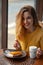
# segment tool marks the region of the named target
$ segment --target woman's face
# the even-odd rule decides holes
[[[33,25],[33,19],[32,15],[28,12],[24,12],[23,15],[23,26],[27,29],[31,28]]]

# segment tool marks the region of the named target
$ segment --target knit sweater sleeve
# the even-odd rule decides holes
[[[43,34],[40,40],[40,46],[41,50],[43,50]]]

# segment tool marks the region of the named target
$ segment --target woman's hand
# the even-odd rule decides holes
[[[14,45],[14,49],[15,47],[17,51],[18,50],[20,49],[20,45],[18,41],[19,40],[15,40]]]
[[[40,48],[38,48],[36,54],[37,58],[41,58],[39,57],[43,54]]]

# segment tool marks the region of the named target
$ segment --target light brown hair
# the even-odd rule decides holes
[[[24,8],[23,6],[17,15],[16,20],[16,36],[20,38],[21,39],[22,38],[23,40],[23,36],[24,37],[26,33],[25,34],[25,29],[22,25],[23,19],[23,13],[27,11],[32,15],[33,19],[33,24],[35,27],[39,26],[37,16],[35,11],[33,7],[31,6],[24,6]]]

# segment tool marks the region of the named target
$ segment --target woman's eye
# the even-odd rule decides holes
[[[22,18],[23,20],[25,19],[23,18]]]
[[[31,19],[31,17],[27,17],[27,19]]]

